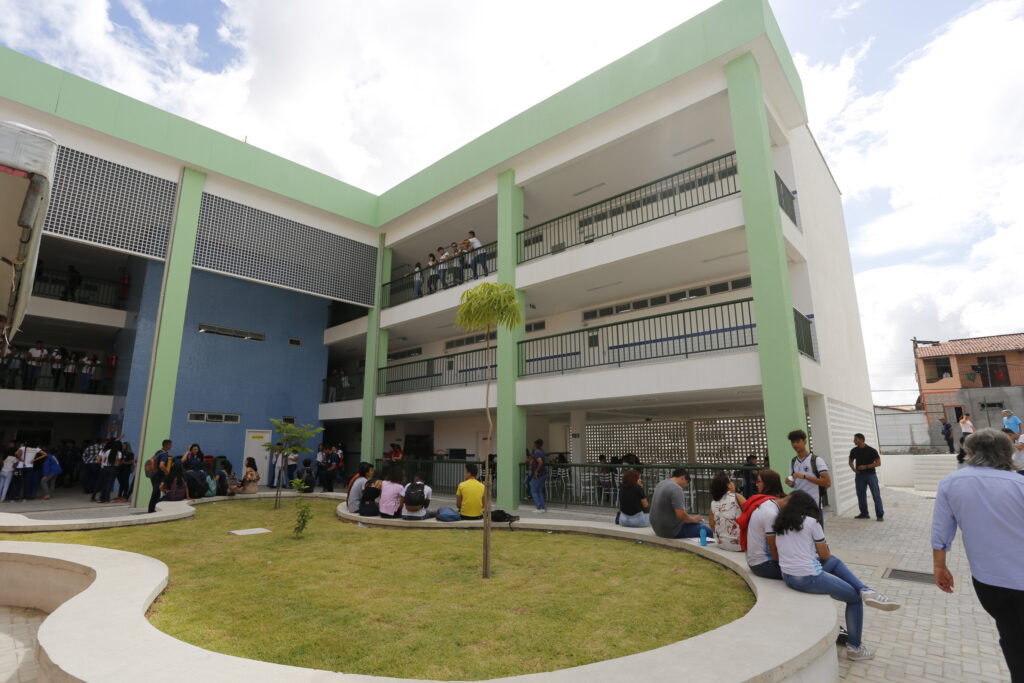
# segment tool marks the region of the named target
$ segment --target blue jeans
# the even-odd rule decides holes
[[[472,258],[471,266],[474,278],[477,278],[477,267],[478,263],[482,269],[484,277],[488,275],[487,260],[487,256],[483,249]]]
[[[413,294],[414,298],[422,298],[422,279],[413,279]]]
[[[649,514],[644,512],[640,512],[633,515],[620,514],[618,524],[625,527],[641,528],[642,527],[650,527]]]
[[[846,603],[845,617],[848,634],[848,645],[860,648],[863,624],[863,604],[860,592],[868,588],[837,558],[833,556],[822,564],[822,573],[815,576],[791,576],[783,573],[783,579],[788,586],[798,591],[816,594],[826,594],[837,600]]]
[[[860,515],[868,516],[867,497],[867,489],[870,488],[872,497],[874,503],[876,518],[881,518],[884,516],[884,512],[877,475],[876,472],[856,473],[855,483]]]
[[[762,578],[769,579],[781,580],[783,576],[778,564],[773,560],[768,560],[760,564],[750,566],[751,572],[757,576]]]
[[[700,528],[703,527],[706,531],[707,538],[714,538],[714,531],[709,527],[700,523],[683,523],[682,527],[678,533],[673,538],[695,538],[700,536]]]
[[[531,478],[530,484],[531,494],[537,509],[545,509],[545,497],[544,499],[545,486],[549,475],[545,474],[540,477]]]

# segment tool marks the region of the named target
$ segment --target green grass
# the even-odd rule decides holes
[[[609,539],[522,531],[493,533],[491,580],[480,579],[481,533],[477,530],[409,531],[361,528],[336,520],[334,502],[312,500],[314,517],[301,541],[291,538],[295,507],[288,501],[275,513],[270,500],[199,505],[194,519],[158,525],[77,532],[0,535],[0,539],[77,543],[137,552],[158,558],[170,566],[169,586],[148,612],[152,623],[167,634],[202,647],[237,656],[310,668],[397,677],[471,680],[560,669],[644,651],[691,637],[739,618],[753,606],[753,595],[740,578],[723,567],[689,553]],[[264,526],[274,533],[247,537],[229,536],[228,530]]]

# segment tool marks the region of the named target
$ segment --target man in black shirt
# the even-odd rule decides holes
[[[858,432],[854,437],[855,448],[851,449],[849,457],[849,464],[855,475],[856,490],[859,508],[859,514],[855,519],[869,519],[867,503],[867,488],[870,487],[877,521],[883,521],[884,512],[876,470],[880,465],[880,456],[874,448],[866,445],[864,435]]]

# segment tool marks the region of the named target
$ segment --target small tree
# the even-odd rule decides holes
[[[278,436],[276,440],[263,444],[263,447],[271,453],[282,452],[282,476],[277,476],[277,487],[275,499],[275,509],[279,509],[281,504],[281,493],[283,486],[283,482],[287,467],[288,456],[293,455],[299,456],[312,452],[312,449],[306,446],[306,442],[324,430],[322,427],[314,427],[308,424],[298,425],[271,418],[270,419]],[[271,467],[275,466],[272,462]]]
[[[297,493],[296,504],[296,520],[293,529],[293,536],[297,539],[301,538],[307,525],[312,518],[311,506],[308,500],[301,495],[306,491],[305,482],[301,479],[295,479],[290,482],[291,488]]]
[[[484,408],[488,424],[487,445],[492,443],[494,426],[489,405],[489,398],[491,382],[491,366],[486,360],[490,355],[490,333],[500,327],[509,329],[523,322],[521,305],[511,284],[484,282],[464,292],[455,319],[456,324],[468,331],[484,330],[486,379]],[[490,558],[491,506],[490,502],[491,486],[491,471],[488,454],[484,453],[484,475],[485,483],[483,535],[483,578],[489,578],[490,570]]]

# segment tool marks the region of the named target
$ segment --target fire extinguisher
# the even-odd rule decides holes
[[[123,300],[127,299],[130,282],[130,275],[126,269],[122,268],[122,272],[119,290],[119,299]]]

